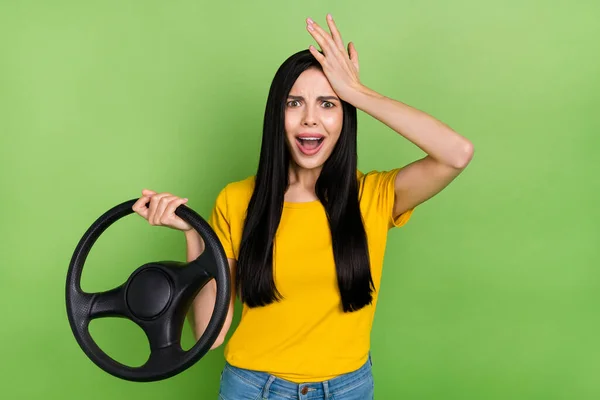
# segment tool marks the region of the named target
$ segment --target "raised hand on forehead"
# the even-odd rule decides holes
[[[358,54],[352,42],[349,43],[346,51],[341,35],[335,24],[330,14],[327,14],[327,23],[331,33],[327,32],[315,22],[311,18],[307,18],[307,30],[315,40],[321,48],[322,54],[313,46],[309,46],[309,50],[321,64],[324,73],[334,90],[342,100],[347,100],[355,90],[357,90],[361,85],[359,78],[359,67]]]

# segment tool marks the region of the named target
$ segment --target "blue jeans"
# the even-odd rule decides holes
[[[288,400],[292,399],[299,400],[372,400],[374,396],[374,382],[371,369],[372,365],[370,354],[368,361],[356,371],[341,375],[327,381],[304,383],[299,384],[279,378],[267,373],[238,368],[226,362],[221,377],[219,396],[219,400]]]

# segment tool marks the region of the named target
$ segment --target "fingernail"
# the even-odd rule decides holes
[[[311,25],[308,25],[307,28],[311,31],[315,30],[313,29],[315,28]]]
[[[314,23],[312,19],[311,18],[307,18],[307,22],[310,24],[313,24]]]
[[[333,20],[333,18],[331,14],[328,14],[327,16],[329,20]]]

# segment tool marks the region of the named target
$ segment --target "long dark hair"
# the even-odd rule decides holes
[[[262,145],[253,194],[249,202],[240,248],[236,271],[236,288],[242,301],[251,307],[264,306],[282,298],[274,283],[273,266],[273,255],[274,237],[279,225],[284,203],[284,196],[289,184],[288,173],[290,155],[286,145],[284,121],[286,100],[293,85],[301,73],[309,68],[321,68],[320,64],[307,49],[290,56],[279,68],[271,85],[267,101],[263,127]],[[374,286],[371,273],[366,234],[359,205],[357,173],[357,108],[342,100],[343,114],[343,125],[338,142],[324,165],[316,183],[316,195],[325,208],[330,228],[339,289],[344,312],[357,310],[371,303]]]

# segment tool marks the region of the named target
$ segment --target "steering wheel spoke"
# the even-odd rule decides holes
[[[207,248],[198,258],[188,263],[174,272],[177,277],[177,286],[183,291],[187,292],[189,288],[200,289],[209,281],[215,278],[217,274],[213,253]]]
[[[92,319],[106,317],[123,317],[131,319],[132,317],[127,307],[126,303],[124,285],[122,285],[107,291],[91,294],[91,302],[89,312],[89,318]]]
[[[167,346],[158,348],[152,350],[149,358],[144,368],[149,370],[153,370],[169,368],[175,368],[187,351],[182,349],[178,341]]]
[[[164,314],[160,317],[151,321],[141,321],[139,324],[145,332],[149,342],[151,351],[157,350],[161,348],[170,346],[174,343],[179,343],[184,322],[184,319],[172,311]]]

